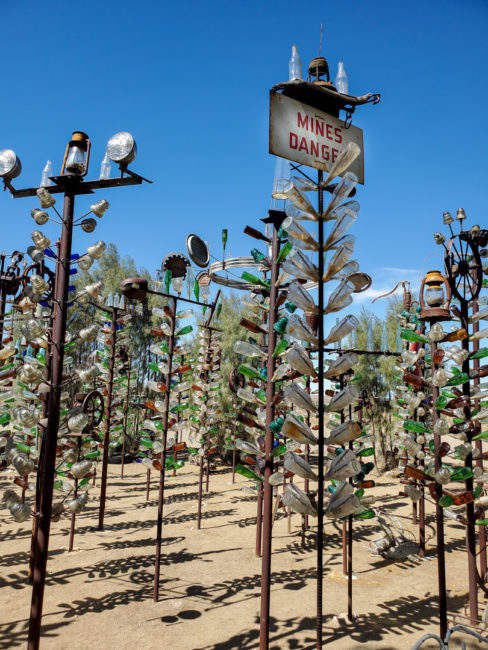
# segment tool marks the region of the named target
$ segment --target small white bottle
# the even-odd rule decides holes
[[[297,46],[293,45],[292,48],[292,52],[291,57],[289,61],[289,81],[298,80],[302,80],[301,71],[301,61],[298,52]]]
[[[348,94],[348,79],[344,68],[344,64],[341,60],[338,64],[338,69],[337,74],[335,80],[335,86],[338,92],[342,94]]]
[[[46,187],[51,185],[52,183],[49,178],[52,174],[52,164],[50,160],[47,160],[47,162],[42,172],[40,187]]]
[[[105,155],[102,161],[100,169],[100,174],[99,179],[108,179],[110,178],[110,174],[111,168],[110,160],[107,153],[105,153]]]

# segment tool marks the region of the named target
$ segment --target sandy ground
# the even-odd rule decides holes
[[[67,553],[69,522],[67,518],[53,524],[44,607],[42,649],[155,649],[200,650],[249,649],[258,648],[261,560],[255,556],[255,498],[240,489],[251,482],[238,475],[233,486],[229,469],[222,466],[211,475],[210,492],[204,495],[203,530],[196,529],[197,493],[197,468],[187,464],[175,477],[169,476],[164,515],[160,600],[153,603],[154,543],[157,494],[156,473],[152,475],[150,501],[145,501],[145,470],[140,464],[126,465],[126,478],[120,479],[120,466],[110,465],[105,532],[96,531],[99,487],[93,488],[87,509],[77,518],[76,551]],[[355,522],[353,608],[360,618],[353,624],[339,618],[347,608],[347,583],[342,574],[341,524],[327,522],[324,552],[324,647],[339,649],[369,648],[408,649],[426,632],[438,633],[436,594],[437,576],[434,543],[433,506],[427,503],[427,559],[412,556],[397,562],[371,556],[368,544],[381,533],[374,521]],[[316,594],[314,532],[308,533],[303,546],[300,533],[301,517],[293,515],[289,535],[287,519],[280,513],[274,527],[272,573],[270,649],[315,648],[315,598]],[[4,507],[0,512],[0,648],[25,647],[31,589],[26,583],[30,524],[15,524]],[[467,568],[462,525],[447,524],[447,577],[450,613],[462,613],[467,600]],[[370,492],[379,496],[376,504],[411,530],[411,504],[398,496],[398,481],[384,476]],[[7,487],[9,471],[1,473],[1,489]],[[468,641],[468,648],[482,647],[475,641]],[[422,648],[438,648],[435,642]],[[449,647],[460,647],[458,641]]]

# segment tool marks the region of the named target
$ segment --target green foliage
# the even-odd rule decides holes
[[[358,390],[367,392],[371,406],[365,414],[371,426],[369,433],[374,434],[375,444],[378,443],[384,459],[392,447],[392,437],[394,428],[391,415],[392,411],[391,403],[397,382],[394,378],[397,357],[393,356],[369,355],[359,355],[359,362],[355,369],[355,375],[362,377],[356,384]],[[358,318],[360,323],[357,333],[358,349],[365,350],[368,329],[371,323],[373,334],[373,349],[381,352],[381,343],[384,326],[386,322],[388,350],[396,352],[396,336],[398,325],[398,315],[403,309],[402,300],[395,296],[389,299],[384,321],[364,308]]]

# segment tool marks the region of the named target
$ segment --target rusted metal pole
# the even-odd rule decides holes
[[[235,416],[233,426],[233,441],[232,464],[232,483],[235,484],[235,477],[236,455],[236,442],[237,420],[237,401],[236,399],[235,412]]]
[[[171,378],[174,350],[174,343],[176,322],[177,298],[173,297],[171,307],[173,315],[170,321],[170,333],[168,346],[169,350],[168,355],[168,373],[166,379],[165,408],[163,420],[162,449],[160,459],[161,465],[159,485],[158,505],[156,537],[155,568],[153,602],[158,602],[159,598],[160,564],[163,515],[165,476],[166,453],[170,398],[171,388]]]
[[[130,389],[131,372],[132,362],[132,358],[130,354],[128,355],[129,363],[127,378],[127,388],[125,409],[124,418],[124,432],[122,445],[121,468],[121,479],[125,478],[124,477],[125,451],[126,436],[127,434],[128,415],[129,411]]]
[[[99,513],[98,530],[104,530],[104,519],[106,499],[108,468],[108,462],[110,435],[111,417],[113,389],[116,349],[118,309],[114,307],[112,310],[112,316],[110,344],[109,377],[108,376],[104,434],[101,485]]]
[[[442,496],[442,485],[436,481],[435,483],[436,529],[437,553],[438,585],[439,611],[439,635],[443,640],[447,632],[447,600],[445,558],[444,521],[444,514],[439,502]],[[439,471],[442,465],[440,454],[441,439],[439,434],[435,434],[435,424],[439,417],[435,405],[437,399],[439,395],[439,390],[437,386],[432,385],[432,396],[433,402],[432,417],[434,434],[435,468],[435,472]],[[433,340],[431,343],[432,375],[438,367],[434,363],[434,359],[437,348],[437,343]]]
[[[39,520],[36,516],[33,519],[28,577],[28,583],[32,585],[33,579],[34,561],[37,544],[36,540]],[[35,512],[39,513],[39,505],[40,495],[42,491],[42,480],[43,476],[42,467],[43,462],[42,453],[43,455],[42,438],[38,465],[38,470],[36,480],[35,505]],[[50,346],[46,352],[44,374],[44,381],[49,385],[51,381],[52,355],[52,351]],[[42,418],[47,418],[47,413],[48,401],[46,397],[42,404],[41,410]],[[57,248],[58,257],[60,256],[59,243],[58,241]],[[50,325],[52,328],[52,318]]]
[[[149,469],[147,469],[146,484],[146,501],[150,500],[149,499],[150,492],[150,488],[151,470]]]
[[[208,464],[208,434],[204,438],[203,448],[202,446],[203,454],[200,455],[199,470],[198,502],[197,511],[197,530],[201,529],[202,500],[203,496],[203,485],[204,463],[206,457]],[[207,343],[206,357],[207,355],[211,337],[211,332],[209,329],[209,339]],[[206,410],[202,419],[202,424],[206,427]],[[205,383],[208,378],[208,371],[204,370]],[[204,394],[208,397],[208,391]]]
[[[47,423],[41,447],[42,465],[40,469],[42,490],[39,496],[39,506],[36,516],[39,522],[36,536],[32,595],[28,639],[28,650],[35,650],[39,648],[43,602],[48,554],[54,481],[57,440],[60,416],[60,403],[62,384],[67,308],[72,237],[75,191],[67,189],[64,198],[61,238],[58,258],[56,262],[56,277],[53,307],[52,334],[50,344],[52,359],[51,389],[47,397]]]
[[[324,258],[322,249],[324,240],[324,222],[321,216],[323,212],[323,172],[318,170],[318,211],[319,215],[318,228],[318,243],[319,247],[318,264],[318,273],[319,277],[318,288],[318,428],[318,479],[317,502],[317,562],[316,567],[317,593],[316,642],[317,650],[322,650],[323,622],[323,541],[324,509],[324,376],[324,286],[323,278],[324,272]]]
[[[486,527],[482,525],[478,527],[478,534],[480,570],[481,579],[485,582],[488,580],[487,552],[486,543],[487,545]],[[482,440],[476,440],[475,445],[480,453],[476,460],[476,464],[483,472]],[[480,366],[480,359],[473,359],[473,372],[478,373]],[[473,300],[472,314],[475,315],[479,310],[478,300]],[[473,340],[473,352],[479,351],[479,339]],[[479,322],[478,320],[473,323],[473,334],[479,331]],[[473,386],[478,387],[480,383],[480,378],[475,375]],[[480,409],[480,400],[475,400],[474,404],[475,408]],[[479,518],[481,520],[485,518],[485,509],[483,506],[482,513]]]
[[[176,447],[178,440],[179,435],[177,431],[175,439],[175,445],[173,453],[174,463],[176,463],[178,453]],[[179,406],[181,403],[181,392],[178,392],[177,402]],[[181,422],[181,417],[180,412],[178,409],[177,416],[177,423]],[[184,364],[184,357],[183,354],[180,358],[180,363],[182,367]],[[176,476],[177,472],[175,466],[173,469],[173,476]]]
[[[268,650],[269,646],[270,585],[271,577],[272,518],[272,487],[269,482],[269,478],[273,470],[273,458],[271,454],[273,449],[273,433],[270,426],[274,418],[274,407],[273,402],[275,386],[271,380],[274,374],[275,362],[273,357],[276,341],[276,334],[274,328],[276,316],[278,266],[276,262],[279,251],[278,227],[275,222],[273,229],[271,251],[271,274],[268,331],[268,348],[266,394],[266,415],[265,458],[263,496],[263,518],[262,549],[261,588],[260,615],[260,637],[259,646],[260,650]]]
[[[256,527],[256,534],[255,553],[256,557],[262,557],[262,528],[263,506],[263,486],[262,482],[259,482],[258,487],[257,504]]]
[[[469,602],[470,616],[472,624],[478,624],[478,605],[477,582],[476,547],[476,538],[474,508],[474,502],[466,503],[466,517],[467,521],[466,532],[466,543],[468,558]],[[462,385],[463,395],[466,399],[465,405],[463,409],[466,422],[471,419],[470,392],[470,382],[466,382]],[[461,313],[461,326],[468,331],[468,304],[466,300],[460,301]],[[473,478],[471,477],[465,481],[465,488],[467,492],[473,492]],[[469,374],[470,370],[469,365],[469,358],[462,363],[462,372]],[[465,460],[465,467],[472,469],[472,454],[468,454]],[[469,352],[469,338],[462,339],[462,348]],[[467,433],[468,442],[472,443],[472,434],[470,430]]]

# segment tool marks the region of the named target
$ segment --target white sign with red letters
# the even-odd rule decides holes
[[[350,142],[356,143],[361,148],[361,153],[347,170],[357,174],[359,183],[364,184],[363,130],[352,125],[346,129],[343,121],[317,109],[282,94],[273,92],[270,98],[270,118],[269,151],[273,154],[295,162],[327,172],[341,151]]]

